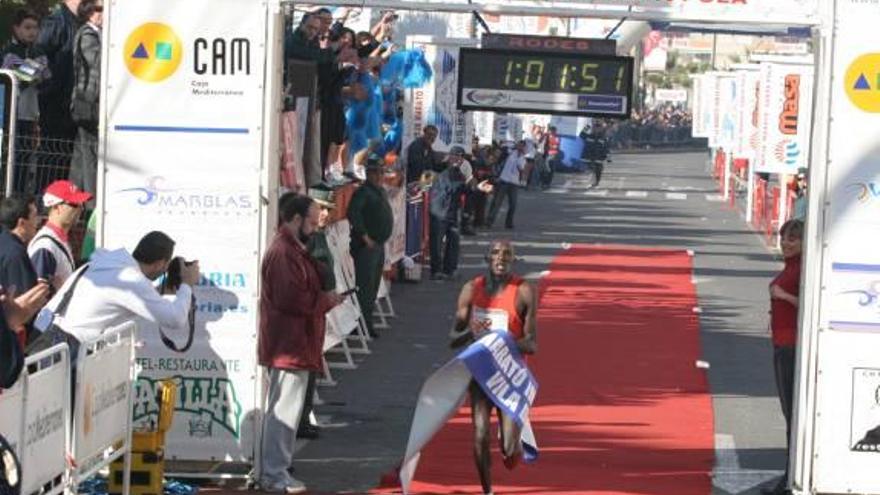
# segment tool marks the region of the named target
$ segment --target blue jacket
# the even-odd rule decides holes
[[[464,192],[465,188],[464,176],[457,167],[449,167],[436,176],[430,190],[430,211],[431,215],[438,219],[450,221],[457,219],[460,203],[460,195]]]

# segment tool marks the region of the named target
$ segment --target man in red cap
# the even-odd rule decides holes
[[[43,204],[48,210],[48,218],[46,223],[37,233],[29,245],[28,254],[35,269],[38,279],[48,280],[57,291],[76,268],[75,258],[69,244],[69,232],[79,219],[85,204],[92,199],[92,194],[81,190],[69,180],[57,180],[47,187],[43,196]]]

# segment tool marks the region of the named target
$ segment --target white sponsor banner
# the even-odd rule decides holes
[[[495,120],[495,114],[492,112],[477,111],[472,113],[474,117],[474,135],[478,138],[481,145],[486,145],[491,144],[494,136]]]
[[[500,114],[496,113],[494,120],[494,139],[500,142],[521,140],[522,134],[522,122],[518,115],[512,114]]]
[[[20,379],[9,389],[4,389],[0,395],[0,430],[12,449],[20,459],[22,451],[21,432],[21,422],[24,411],[24,380]]]
[[[385,244],[385,270],[390,269],[391,265],[401,260],[405,256],[406,234],[406,192],[405,187],[385,187],[388,194],[388,200],[392,210],[393,216],[393,223],[391,236]],[[468,146],[464,149],[470,149]]]
[[[256,367],[256,353],[252,347],[249,352],[239,352],[236,348],[253,346],[251,336],[244,333],[238,338],[231,336],[210,340],[205,333],[204,324],[197,322],[194,345],[184,354],[170,353],[160,339],[157,325],[139,321],[139,347],[136,362],[138,374],[133,401],[133,419],[136,426],[156,425],[160,405],[157,401],[158,386],[162,379],[173,378],[177,385],[174,418],[171,429],[166,436],[168,458],[199,459],[206,455],[217,460],[247,458],[239,453],[252,451],[255,419],[249,405],[254,403],[254,371]],[[184,343],[186,329],[163,329],[179,346]],[[247,308],[252,314],[257,308]]]
[[[754,161],[759,143],[759,115],[758,108],[759,74],[755,71],[738,71],[737,76],[738,94],[737,111],[737,141],[734,147],[734,157]]]
[[[129,329],[129,333],[116,342],[100,347],[80,360],[76,369],[77,384],[74,426],[75,458],[81,460],[89,459],[124,440],[127,433],[131,413],[129,409],[129,397],[132,385],[131,378],[133,339],[133,332]],[[60,386],[66,375],[62,372]]]
[[[738,98],[738,88],[735,76],[730,72],[719,77],[716,89],[716,114],[714,122],[715,126],[714,134],[716,146],[724,149],[731,152],[737,141],[736,131],[738,120],[738,110],[736,106]]]
[[[688,91],[685,89],[656,89],[654,93],[654,98],[656,102],[684,103],[688,101]]]
[[[701,87],[702,99],[701,112],[698,117],[701,121],[701,127],[704,133],[704,137],[708,138],[708,143],[710,147],[716,147],[715,140],[715,135],[716,127],[715,122],[717,99],[717,94],[718,78],[717,73],[707,73],[702,75],[702,83]]]
[[[195,290],[197,304],[195,345],[184,357],[167,349],[158,341],[156,329],[139,332],[146,345],[138,350],[142,373],[137,392],[146,393],[157,379],[172,376],[191,386],[179,390],[176,423],[168,438],[167,456],[192,460],[232,459],[241,460],[252,458],[252,447],[242,436],[244,419],[253,417],[256,406],[256,338],[257,278],[259,273],[264,89],[267,10],[245,0],[156,1],[114,3],[107,29],[110,47],[106,73],[106,105],[103,243],[108,248],[126,247],[131,251],[144,233],[158,228],[176,240],[175,254],[199,261],[204,276]],[[203,391],[214,399],[187,397]],[[230,396],[234,406],[220,404]]]
[[[435,151],[447,152],[454,144],[469,148],[473,134],[473,118],[470,112],[461,112],[457,110],[458,70],[459,48],[477,46],[477,40],[469,39],[439,38],[423,36],[409,36],[407,40],[407,47],[411,49],[420,49],[424,51],[426,59],[433,69],[433,79],[423,86],[406,92],[404,149],[416,138],[421,135],[423,128],[429,124],[437,126],[439,133],[433,147]]]
[[[803,428],[815,433],[811,451],[805,453],[806,458],[812,460],[811,493],[880,493],[880,394],[880,303],[880,251],[876,247],[880,241],[880,170],[877,146],[877,131],[880,126],[880,93],[876,90],[880,54],[876,48],[877,26],[880,22],[880,5],[873,2],[842,0],[836,3],[835,36],[833,45],[830,93],[821,95],[820,116],[830,106],[830,115],[823,115],[822,123],[827,122],[827,162],[816,162],[817,170],[826,170],[828,188],[813,205],[823,205],[817,220],[817,255],[810,267],[820,272],[814,279],[819,308],[814,324],[803,329],[812,335],[818,373],[811,377],[816,380],[814,426]]]
[[[812,120],[813,67],[804,65],[767,63],[761,64],[760,141],[761,147],[757,164],[757,172],[783,174],[795,174],[799,168],[808,166],[809,144]]]
[[[20,378],[21,381],[27,380],[27,397],[23,409],[12,414],[24,415],[24,444],[18,444],[18,451],[22,465],[22,493],[32,493],[39,491],[41,486],[63,473],[67,465],[64,449],[67,445],[68,428],[65,422],[69,420],[65,401],[70,397],[63,392],[70,388],[70,358],[54,360],[58,357],[59,352],[50,352],[53,356],[47,359],[51,364],[32,374],[25,370]],[[17,443],[20,439],[15,435],[9,440]],[[125,432],[125,425],[122,425],[116,432]],[[35,364],[33,359],[28,359],[27,365]],[[98,386],[97,382],[89,387],[93,389]],[[115,425],[107,424],[108,430]]]
[[[704,89],[704,82],[706,78],[701,75],[692,78],[692,91],[693,95],[691,111],[693,116],[692,133],[692,137],[707,137],[708,133],[703,116],[704,108],[706,104]]]

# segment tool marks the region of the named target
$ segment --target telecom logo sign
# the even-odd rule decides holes
[[[173,75],[179,67],[183,57],[183,46],[180,39],[170,26],[161,23],[151,22],[142,25],[135,29],[128,37],[125,44],[123,54],[126,66],[131,74],[138,79],[147,82],[154,83],[162,81]]]
[[[858,108],[869,113],[880,113],[880,53],[870,53],[858,57],[849,67],[844,79],[845,89],[850,101]]]
[[[801,152],[799,145],[795,140],[789,140],[785,139],[777,144],[774,150],[774,155],[777,161],[784,163],[789,167],[793,167],[799,163]]]

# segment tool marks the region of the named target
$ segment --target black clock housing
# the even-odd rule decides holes
[[[633,87],[633,59],[629,57],[583,54],[564,52],[557,53],[516,51],[490,49],[460,48],[457,107],[462,110],[475,110],[620,118],[628,118],[631,110]]]

